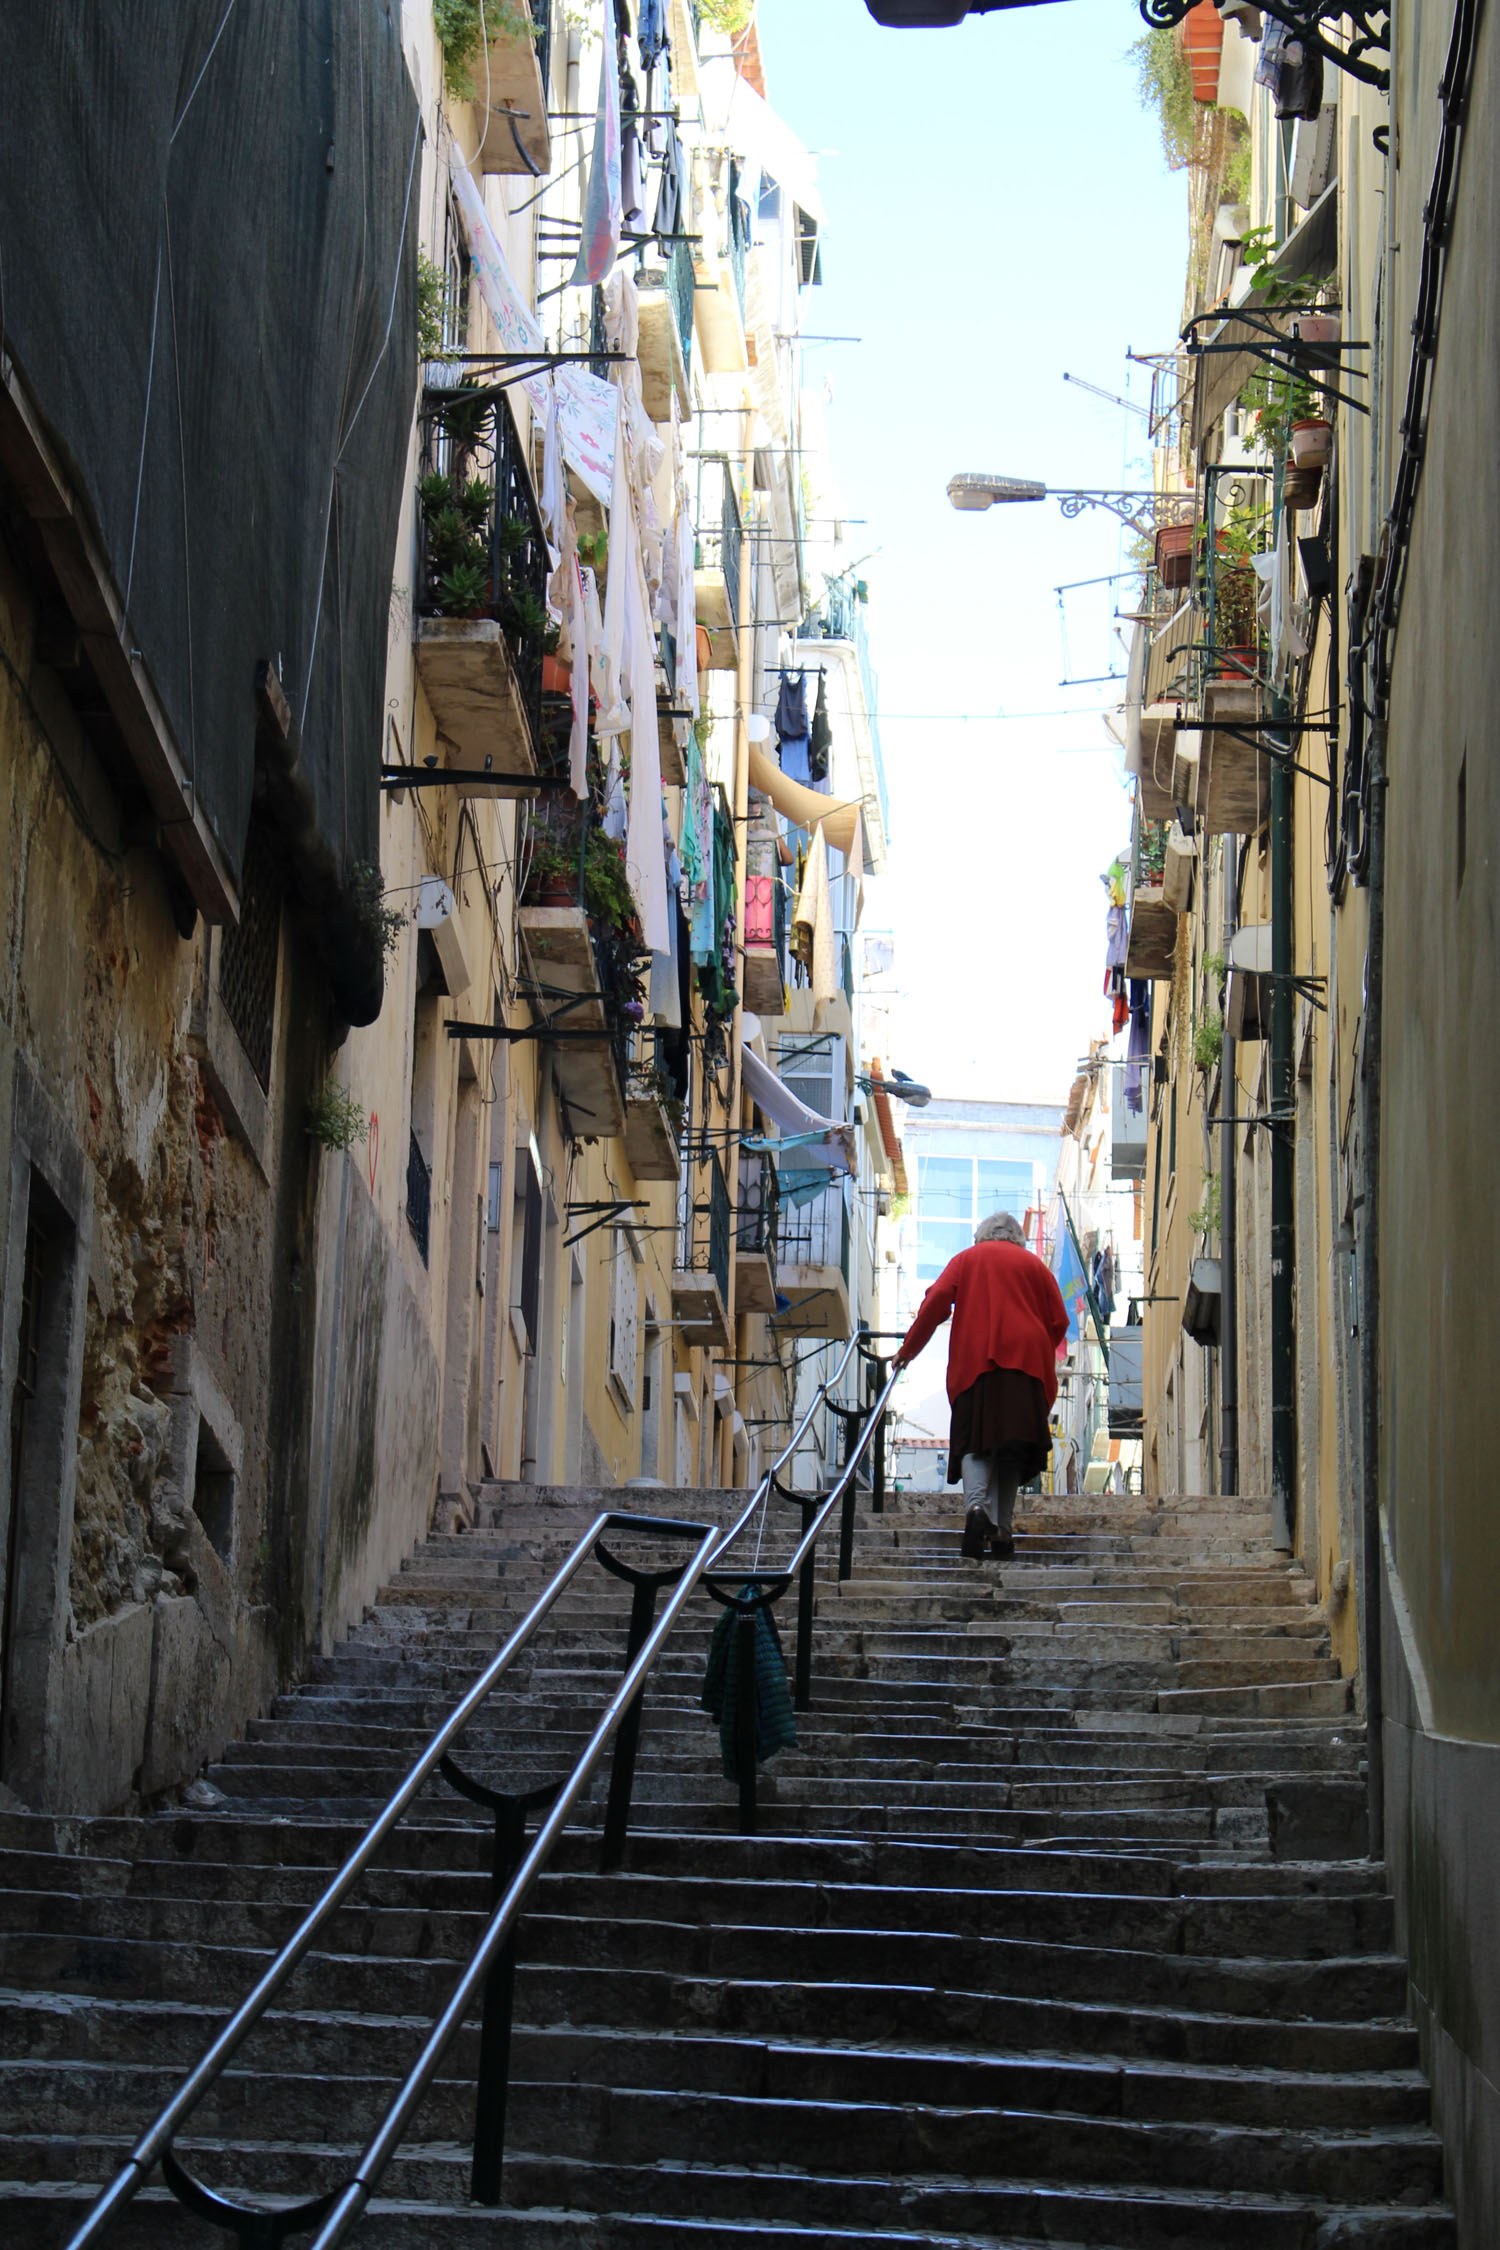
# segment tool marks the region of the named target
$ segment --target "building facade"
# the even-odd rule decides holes
[[[672,0],[655,43],[617,39],[604,5],[503,10],[488,40],[425,5],[348,0],[325,72],[317,28],[289,4],[229,19],[214,45],[122,62],[123,11],[99,9],[67,51],[18,21],[0,33],[0,66],[37,99],[0,161],[6,276],[0,419],[0,773],[6,793],[0,1150],[9,1203],[0,1280],[0,1389],[5,1396],[2,1781],[28,1804],[111,1811],[181,1788],[316,1650],[333,1645],[422,1532],[502,1509],[508,1483],[744,1485],[780,1447],[807,1349],[872,1317],[874,1182],[892,1159],[856,1109],[857,993],[849,941],[886,849],[883,789],[857,660],[832,711],[833,783],[787,813],[781,760],[750,723],[775,697],[785,618],[812,618],[842,550],[808,523],[796,330],[822,254],[815,167],[768,103],[753,33],[732,38]],[[150,154],[103,239],[79,94],[110,142]],[[296,88],[294,131],[251,130],[271,84]],[[810,1102],[826,1131],[781,1150],[786,1092]],[[642,118],[635,168],[610,168],[617,104]]]
[[[1339,41],[1298,62],[1200,6],[1176,39],[1197,108],[1190,269],[1181,342],[1156,360],[1152,415],[1159,503],[1131,670],[1127,754],[1136,799],[1119,963],[1131,1021],[1120,1043],[1144,1099],[1144,1473],[1148,1488],[1270,1494],[1282,1543],[1306,1562],[1370,1727],[1371,1849],[1387,1858],[1465,2244],[1490,2240],[1500,2189],[1487,1843],[1500,1781],[1500,1697],[1488,1624],[1496,1559],[1480,1426],[1456,1409],[1462,1368],[1487,1364],[1496,1323],[1481,1250],[1494,1238],[1493,1191],[1481,1174],[1494,1070],[1482,1023],[1497,975],[1488,884],[1500,814],[1483,742],[1494,601],[1482,534],[1492,469],[1488,336],[1493,307],[1495,27],[1462,5],[1396,15],[1389,44]]]

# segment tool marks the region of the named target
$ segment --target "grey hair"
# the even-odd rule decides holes
[[[1025,1247],[1025,1234],[1019,1222],[1010,1212],[1001,1211],[990,1214],[978,1223],[975,1235],[976,1244],[998,1241]]]

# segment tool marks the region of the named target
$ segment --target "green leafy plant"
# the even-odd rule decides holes
[[[1238,405],[1254,419],[1256,437],[1269,443],[1283,442],[1292,423],[1314,417],[1321,411],[1318,392],[1308,379],[1283,367],[1260,370],[1248,380],[1238,395]]]
[[[1188,1222],[1194,1231],[1211,1238],[1219,1234],[1221,1223],[1221,1183],[1217,1174],[1206,1178],[1202,1203],[1188,1214]]]
[[[386,904],[382,874],[379,867],[367,862],[357,862],[350,870],[348,885],[354,914],[370,938],[378,945],[383,957],[390,957],[397,945],[407,917],[400,909]]]
[[[1163,149],[1169,170],[1181,170],[1193,163],[1197,131],[1197,121],[1190,65],[1174,28],[1157,27],[1135,41],[1128,51],[1137,68],[1139,96],[1142,108],[1155,111],[1159,122]]]
[[[529,898],[545,889],[566,885],[571,893],[576,878],[577,854],[568,852],[560,844],[543,837],[535,843],[527,872],[526,891]]]
[[[444,614],[465,618],[485,608],[490,596],[490,575],[483,565],[472,561],[459,561],[438,576],[435,591]]]
[[[1222,1055],[1224,1028],[1223,1018],[1218,1010],[1203,1013],[1199,1019],[1194,1032],[1192,1047],[1192,1059],[1194,1067],[1206,1075],[1218,1066]]]
[[[307,1136],[324,1149],[345,1152],[368,1137],[369,1121],[360,1104],[330,1075],[305,1105],[304,1126]]]
[[[448,349],[446,339],[447,277],[443,268],[422,253],[418,255],[418,310],[417,333],[418,356],[423,362],[448,360],[456,356]]]
[[[701,17],[703,22],[729,36],[737,36],[749,26],[755,14],[756,0],[701,0]]]
[[[589,914],[624,934],[638,925],[638,910],[628,882],[623,845],[596,827],[590,829],[584,859],[584,899]]]
[[[608,547],[608,531],[602,530],[593,534],[581,534],[577,540],[577,549],[580,561],[587,566],[601,572],[607,567]]]
[[[478,91],[474,69],[485,42],[503,37],[536,39],[537,33],[529,8],[514,0],[462,0],[433,0],[433,20],[444,57],[444,76],[447,92],[459,99],[472,99]]]
[[[1277,274],[1273,266],[1281,248],[1270,225],[1249,230],[1240,242],[1241,261],[1251,269],[1251,292],[1259,301],[1259,309],[1310,304],[1316,301],[1318,285],[1304,277],[1293,279]]]
[[[547,622],[545,606],[538,596],[524,588],[509,587],[501,595],[500,608],[503,622],[520,640],[528,640],[545,633]]]
[[[1202,965],[1206,987],[1209,991],[1216,991],[1222,987],[1226,968],[1225,955],[1218,953],[1209,953],[1204,955]]]

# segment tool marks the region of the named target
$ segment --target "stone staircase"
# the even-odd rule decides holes
[[[686,2250],[725,2240],[807,2250],[1067,2244],[1111,2250],[1452,2250],[1455,2238],[1380,1867],[1322,1853],[1359,1832],[1361,1734],[1305,1578],[1269,1545],[1269,1518],[1246,1503],[1047,1499],[1022,1516],[1015,1563],[962,1561],[958,1518],[941,1500],[860,1518],[852,1580],[820,1579],[812,1714],[762,1779],[761,1835],[745,1840],[698,1695],[716,1606],[691,1603],[649,1692],[626,1870],[597,1874],[601,1794],[565,1840],[522,1926],[504,2208],[467,2202],[477,2032],[464,2032],[356,2237],[382,2247]],[[212,1770],[218,1804],[132,1820],[0,1815],[0,2244],[53,2250],[346,1852],[434,1726],[603,1503],[726,1517],[725,1494],[486,1488],[474,1531],[426,1541],[353,1637]],[[431,1786],[178,2144],[191,2170],[256,2197],[303,2197],[342,2182],[478,1936],[487,1899],[488,1826],[441,1784]],[[510,1787],[562,1776],[619,1675],[629,1590],[590,1567],[460,1746],[469,1770]],[[110,2234],[130,2249],[225,2242],[152,2186]]]

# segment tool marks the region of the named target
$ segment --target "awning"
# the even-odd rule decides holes
[[[749,744],[749,784],[768,797],[779,812],[796,827],[810,829],[821,824],[827,842],[845,855],[856,875],[863,875],[862,809],[857,802],[833,799],[792,780],[755,742]],[[854,867],[856,837],[859,841],[858,866]]]
[[[1282,244],[1269,270],[1278,280],[1320,279],[1336,269],[1338,254],[1337,219],[1338,181],[1333,181]],[[1201,453],[1205,439],[1253,374],[1264,369],[1266,363],[1248,350],[1243,352],[1217,352],[1194,359],[1194,400],[1192,426],[1195,453]],[[1266,341],[1249,323],[1234,320],[1233,311],[1204,341],[1219,345]],[[1277,325],[1287,333],[1299,312],[1309,308],[1274,307]],[[1251,291],[1244,304],[1264,320],[1267,309]]]
[[[856,1171],[852,1124],[823,1117],[812,1111],[749,1047],[742,1048],[742,1085],[763,1113],[786,1137],[816,1134],[821,1138],[800,1143],[799,1160],[811,1166],[822,1165]]]

